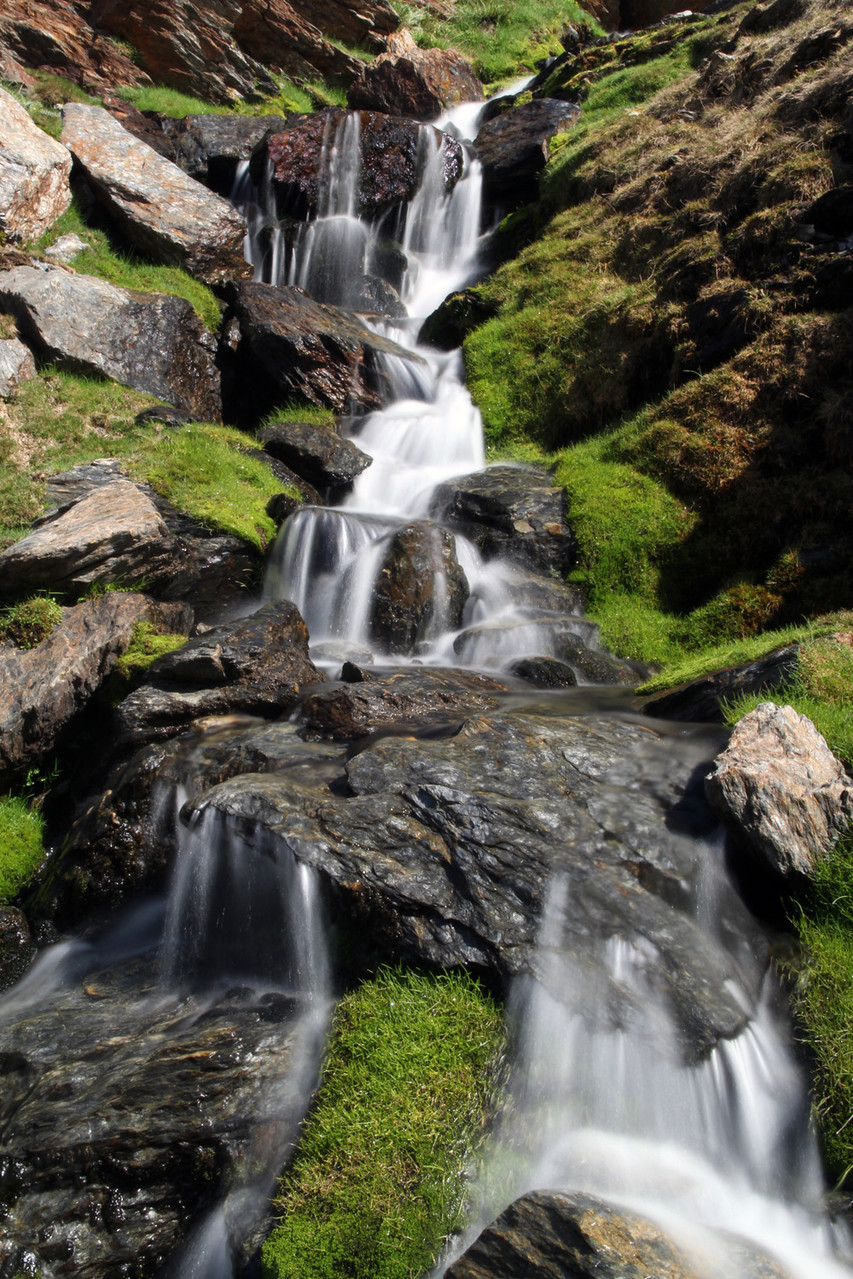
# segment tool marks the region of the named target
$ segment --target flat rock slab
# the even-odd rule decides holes
[[[0,785],[6,786],[24,770],[40,762],[53,751],[109,674],[116,656],[128,648],[136,624],[148,621],[160,630],[186,633],[193,622],[191,612],[185,605],[159,603],[143,595],[114,592],[87,601],[67,610],[60,625],[37,647],[23,651],[11,645],[0,646]]]
[[[299,115],[252,117],[212,114],[189,115],[180,119],[163,115],[155,116],[158,145],[166,148],[171,159],[192,178],[217,190],[226,190],[233,184],[238,164],[249,161],[267,134],[281,131],[297,123],[303,118]],[[124,125],[146,141],[154,123],[148,116],[143,116],[139,126],[131,119]],[[147,135],[141,135],[144,127]]]
[[[473,541],[487,558],[502,556],[542,573],[553,572],[563,577],[574,566],[576,559],[576,541],[566,521],[567,508],[565,490],[554,486],[553,479],[547,471],[506,465],[500,465],[447,481],[438,487],[433,498],[431,513]]]
[[[71,165],[67,150],[35,125],[25,108],[7,91],[0,87],[0,232],[11,241],[26,242],[40,237],[69,206],[71,199],[69,180]]]
[[[716,760],[704,783],[710,802],[732,827],[740,841],[765,865],[785,877],[808,875],[814,870],[816,860],[827,856],[853,820],[853,782],[811,721],[789,707],[766,702],[737,721],[728,746]]]
[[[16,315],[21,331],[43,360],[92,376],[104,376],[177,405],[203,420],[218,420],[221,416],[219,373],[215,363],[216,343],[188,301],[171,295],[130,291],[60,267],[39,268],[22,265],[0,274],[0,309]]]
[[[339,494],[351,486],[356,477],[371,465],[372,459],[351,441],[342,437],[334,427],[294,422],[282,422],[268,424],[257,435],[266,452],[283,462],[311,485],[333,494]]]
[[[246,224],[230,203],[207,189],[126,129],[106,109],[74,103],[64,105],[62,140],[83,170],[96,195],[133,244],[155,260],[180,267],[209,284],[220,284],[231,278],[248,278],[253,271],[242,255]]]
[[[656,695],[646,701],[642,708],[644,713],[654,717],[684,721],[721,723],[723,719],[723,704],[739,696],[766,692],[784,683],[796,670],[799,645],[794,644],[782,647],[752,662],[733,667],[725,668]]]

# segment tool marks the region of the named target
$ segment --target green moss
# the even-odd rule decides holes
[[[0,797],[0,905],[11,902],[37,871],[44,857],[43,834],[43,820],[40,812],[29,807],[23,798],[12,796]]]
[[[117,249],[105,231],[87,223],[76,200],[53,226],[31,249],[35,252],[43,252],[63,234],[74,233],[90,246],[75,259],[73,269],[79,273],[94,276],[119,287],[146,292],[156,292],[181,297],[189,302],[207,327],[214,332],[218,330],[221,318],[220,304],[211,289],[179,268],[145,261],[128,248]]]
[[[51,595],[39,594],[12,605],[0,612],[0,639],[5,639],[23,650],[35,647],[48,637],[56,625],[62,621],[63,609]]]
[[[148,668],[158,657],[182,647],[187,641],[187,635],[171,633],[161,633],[151,622],[136,623],[128,648],[117,657],[105,688],[107,698],[116,705],[138,686]]]
[[[304,423],[320,426],[327,426],[334,427],[338,419],[332,410],[311,403],[307,401],[290,401],[273,410],[265,416],[261,423],[261,429],[279,423],[287,422],[296,423]]]
[[[464,1171],[473,1147],[482,1136],[493,1093],[497,1064],[504,1045],[500,1015],[491,1000],[466,974],[425,975],[384,970],[342,1000],[337,1011],[317,1105],[307,1122],[294,1164],[284,1178],[276,1205],[283,1218],[262,1249],[264,1279],[418,1279],[437,1257],[446,1235],[460,1224],[464,1190]]]

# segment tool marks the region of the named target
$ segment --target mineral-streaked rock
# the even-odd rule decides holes
[[[0,87],[0,232],[13,241],[26,242],[37,238],[47,230],[67,208],[71,200],[69,178],[72,160],[65,149],[36,126],[26,110],[5,90]]]
[[[738,837],[760,860],[784,877],[811,873],[817,860],[826,856],[853,819],[853,779],[845,771],[811,721],[788,706],[765,702],[737,722],[726,750],[716,759],[713,771],[705,778],[708,799],[734,829]]]
[[[64,106],[62,140],[83,170],[97,196],[133,244],[156,260],[182,268],[210,284],[251,276],[251,267],[245,262],[242,249],[246,228],[244,220],[226,200],[214,194],[131,133],[104,109],[73,102]]]
[[[13,395],[20,384],[34,376],[36,372],[35,362],[29,348],[17,339],[0,340],[0,398],[7,398]]]
[[[348,90],[348,101],[351,107],[413,116],[418,119],[433,119],[449,108],[464,102],[483,100],[483,86],[464,57],[452,50],[418,48],[410,33],[403,29],[388,38],[385,51],[370,64],[361,68],[358,76]]]

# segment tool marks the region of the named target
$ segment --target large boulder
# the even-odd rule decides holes
[[[575,565],[576,541],[566,522],[566,499],[564,489],[554,486],[552,478],[545,470],[508,465],[500,465],[444,482],[437,488],[432,501],[432,514],[473,541],[487,558],[502,556],[542,573],[552,572],[564,576]]]
[[[21,70],[15,70],[15,61],[26,67],[43,69],[62,76],[88,89],[102,93],[120,85],[150,84],[149,76],[102,32],[93,30],[82,12],[89,6],[73,3],[69,0],[4,0],[0,12],[0,63],[5,65],[4,78],[20,81]]]
[[[389,537],[372,594],[369,626],[372,640],[392,654],[409,654],[415,652],[419,643],[446,630],[456,630],[461,624],[463,610],[469,594],[468,582],[456,558],[455,540],[447,530],[431,522],[420,521],[409,524]]]
[[[71,200],[69,180],[71,162],[67,151],[35,125],[28,113],[12,95],[0,86],[0,234],[13,241],[26,242],[40,237],[67,208]]]
[[[348,121],[357,127],[351,134],[358,151],[357,209],[360,215],[368,218],[375,217],[412,198],[421,179],[421,148],[424,126],[399,115],[366,111],[350,113],[334,109],[301,120],[282,132],[271,134],[253,158],[253,171],[258,179],[267,158],[271,162],[273,179],[281,212],[303,216],[316,211],[324,196],[323,180],[328,174],[326,151],[329,138],[339,132]],[[446,190],[451,190],[461,175],[464,161],[461,147],[456,140],[435,130],[429,130],[435,145],[441,149],[443,179]]]
[[[217,420],[221,415],[219,373],[215,363],[216,343],[188,301],[171,295],[131,291],[58,267],[43,268],[22,266],[0,273],[0,309],[14,314],[27,341],[45,361],[89,375],[107,377],[186,409],[200,419]]]
[[[381,376],[375,356],[381,351],[408,360],[419,358],[397,344],[372,332],[351,313],[315,301],[296,288],[244,282],[233,289],[233,304],[241,335],[236,354],[235,389],[245,405],[245,388],[249,384],[257,397],[265,395],[269,407],[291,399],[303,399],[342,414],[381,406]]]
[[[299,422],[279,422],[266,424],[259,433],[259,438],[266,452],[285,463],[310,484],[326,492],[332,497],[337,496],[350,487],[357,476],[370,466],[372,459],[348,439],[342,437],[334,427]]]
[[[251,276],[251,268],[242,255],[246,224],[230,203],[207,189],[131,133],[103,108],[70,102],[63,109],[62,140],[84,172],[94,192],[127,237],[139,250],[159,261],[182,268],[210,284],[220,284],[229,279]]]
[[[727,748],[719,755],[705,781],[708,799],[733,828],[738,839],[765,865],[786,878],[811,874],[816,860],[828,856],[836,842],[853,821],[853,779],[845,771],[811,721],[788,706],[765,702],[737,721]]]
[[[108,676],[116,657],[127,649],[137,624],[147,621],[163,631],[186,632],[192,623],[192,612],[186,605],[158,603],[143,595],[114,592],[84,602],[66,611],[60,624],[36,647],[22,651],[10,644],[0,647],[0,786],[5,787],[28,768],[41,762],[64,740],[75,721]]]
[[[490,198],[515,205],[526,202],[535,195],[538,178],[549,160],[549,142],[554,135],[566,131],[577,119],[581,109],[576,105],[552,99],[536,99],[527,103],[511,107],[481,127],[475,140],[474,149],[482,164],[485,189]]]
[[[265,716],[278,715],[293,708],[304,687],[322,683],[325,679],[308,657],[308,631],[295,605],[287,600],[267,605],[250,616],[214,628],[191,640],[182,648],[157,659],[147,671],[145,682],[118,706],[117,716],[120,738],[126,744],[137,745],[173,737],[199,719],[238,712]]]
[[[349,105],[357,109],[375,110],[410,116],[420,119],[434,119],[451,107],[470,101],[482,101],[484,94],[482,85],[466,58],[453,50],[419,49],[409,32],[404,29],[389,37],[385,51],[370,64],[362,67],[358,76],[349,87],[347,96]]]

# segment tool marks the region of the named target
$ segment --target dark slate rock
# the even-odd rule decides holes
[[[469,594],[467,579],[457,560],[455,540],[447,530],[434,523],[422,521],[411,523],[390,536],[373,592],[369,622],[372,639],[391,654],[407,654],[415,652],[419,643],[446,630],[456,630],[461,624],[463,610]]]
[[[765,692],[782,684],[795,672],[799,645],[793,644],[775,650],[751,663],[724,669],[654,696],[643,705],[643,712],[654,717],[684,721],[722,723],[722,704],[738,696]]]
[[[488,194],[504,203],[523,204],[535,194],[537,181],[549,158],[549,141],[556,133],[563,132],[575,122],[581,110],[577,105],[553,99],[540,98],[521,105],[513,106],[482,126],[475,140],[474,149],[483,166],[484,185]]]
[[[298,123],[302,117],[294,113],[284,116],[241,116],[230,114],[215,114],[189,115],[181,119],[148,112],[146,123],[158,130],[171,151],[170,158],[192,178],[227,194],[234,180],[238,164],[251,160],[253,153],[268,134],[281,131]]]
[[[13,906],[0,906],[0,991],[12,986],[22,977],[36,953],[26,918],[22,911]]]
[[[418,48],[410,33],[404,29],[389,37],[385,50],[370,65],[364,65],[348,90],[348,102],[353,107],[382,112],[398,113],[420,119],[435,119],[450,107],[464,102],[483,100],[483,86],[464,57],[453,50]]]
[[[519,659],[508,666],[509,672],[521,679],[538,687],[551,688],[574,687],[578,682],[577,675],[571,665],[558,659],[550,657],[530,657]]]
[[[542,573],[553,572],[563,576],[573,567],[576,559],[576,541],[566,522],[566,498],[564,489],[554,486],[553,479],[546,471],[508,465],[497,466],[447,481],[438,487],[432,502],[432,514],[472,540],[487,558],[502,556]]]
[[[355,478],[371,464],[372,459],[354,444],[340,435],[334,427],[313,425],[308,423],[281,422],[267,425],[257,435],[267,453],[282,461],[300,476],[319,489],[336,495],[350,487]]]

